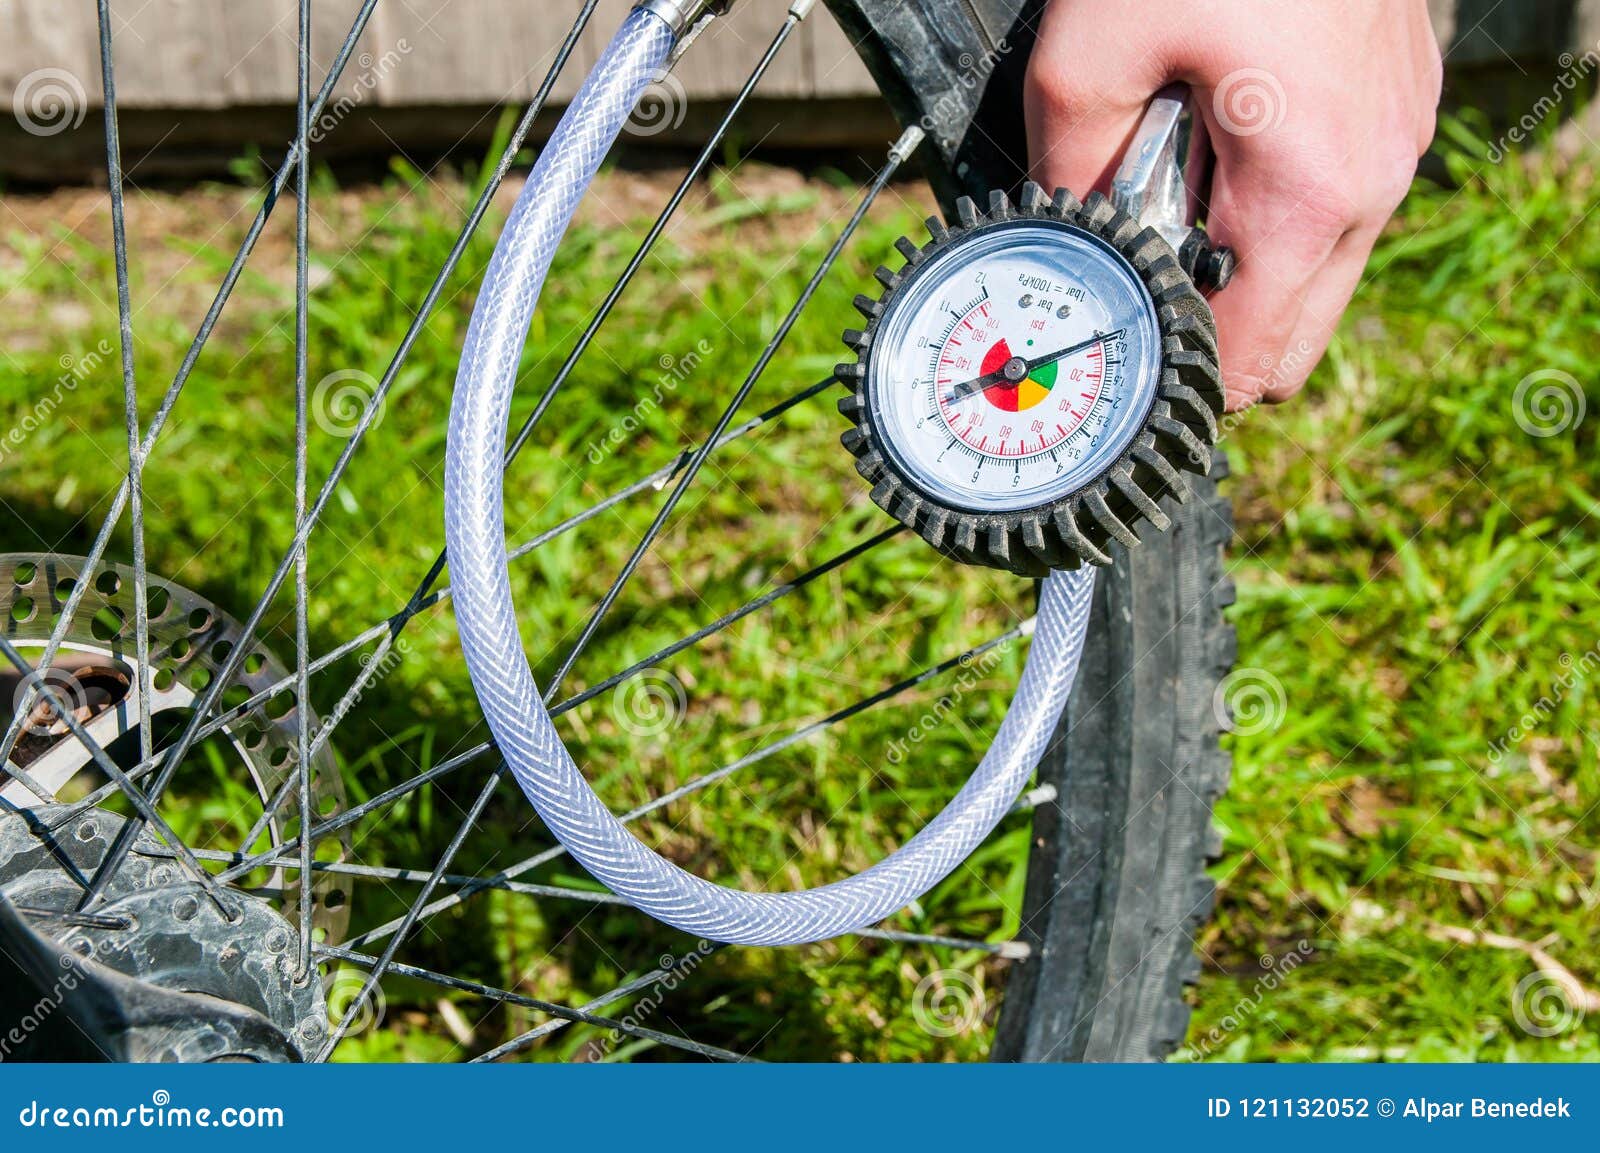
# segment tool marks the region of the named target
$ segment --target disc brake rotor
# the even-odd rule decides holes
[[[109,562],[86,574],[83,557],[0,553],[0,606],[10,642],[29,660],[39,660],[66,601],[79,581],[89,585],[44,680],[94,740],[125,770],[133,771],[140,759],[140,679],[135,640],[135,580],[133,570]],[[290,672],[259,642],[252,649],[223,698],[222,721],[208,744],[238,766],[256,805],[242,815],[252,821],[276,801],[280,806],[261,831],[274,848],[296,833],[298,806],[280,795],[296,776],[297,707]],[[152,748],[159,750],[174,740],[192,714],[194,700],[212,680],[243,634],[238,622],[191,589],[151,576],[147,577]],[[35,699],[7,766],[19,768],[62,803],[79,800],[105,781],[86,750],[48,703]],[[349,921],[349,877],[319,870],[312,883],[313,924],[328,941],[340,939]],[[311,789],[314,820],[325,820],[344,807],[344,787],[327,745],[312,756]],[[279,867],[248,890],[275,903],[288,923],[296,923],[301,883]],[[28,785],[8,775],[0,779],[0,800],[20,809],[39,809],[46,804]],[[14,669],[0,670],[0,700],[18,705],[27,691]],[[349,833],[319,843],[319,861],[343,861],[349,854]],[[215,782],[207,781],[205,796],[214,797]]]

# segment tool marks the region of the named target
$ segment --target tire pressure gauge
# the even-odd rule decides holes
[[[1030,183],[1015,207],[1003,193],[992,194],[987,214],[963,198],[954,227],[929,220],[930,243],[897,242],[907,264],[898,272],[878,269],[885,295],[856,299],[869,324],[844,336],[859,358],[837,370],[852,392],[839,406],[854,425],[842,438],[880,506],[948,556],[1030,575],[1087,562],[1109,564],[1108,543],[1137,544],[1134,526],[1142,519],[1164,529],[1160,497],[1187,493],[1180,471],[1208,472],[1223,396],[1211,313],[1169,240],[1098,194],[1082,205],[1063,189],[1052,198]],[[1190,268],[1226,268],[1226,260],[1185,231]]]

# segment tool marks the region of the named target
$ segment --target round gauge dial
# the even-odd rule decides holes
[[[962,560],[1035,576],[1083,562],[1110,564],[1110,544],[1137,545],[1136,523],[1167,526],[1160,498],[1186,492],[1181,471],[1208,472],[1223,400],[1214,324],[1209,308],[1165,241],[1096,194],[1081,204],[1063,190],[1051,198],[1030,183],[1018,208],[997,192],[985,216],[966,197],[958,202],[958,225],[929,220],[931,242],[921,247],[903,238],[897,246],[908,262],[899,272],[878,268],[882,298],[856,297],[869,326],[844,334],[859,359],[835,370],[851,391],[839,408],[854,424],[842,437],[879,505],[942,552]]]
[[[1161,364],[1159,328],[1154,303],[1131,267],[1114,249],[1088,234],[1061,225],[1019,221],[942,254],[924,266],[881,326],[866,382],[871,416],[882,432],[887,450],[920,490],[954,507],[982,511],[1026,509],[1076,491],[1118,457],[1139,431],[1155,395]]]

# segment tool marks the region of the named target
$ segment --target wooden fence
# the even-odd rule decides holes
[[[485,109],[530,98],[579,6],[579,0],[380,0],[331,104],[353,123],[342,145],[432,149],[485,135]],[[165,139],[163,150],[227,156],[252,141],[284,139],[283,109],[294,101],[296,22],[294,0],[112,0],[119,105],[129,120],[124,139],[134,151]],[[769,117],[776,144],[803,145],[882,139],[887,128],[871,82],[843,34],[820,3],[761,85],[762,100],[783,105],[785,115]],[[1455,73],[1555,71],[1560,52],[1593,50],[1600,41],[1600,0],[1429,0],[1437,32]],[[11,93],[15,110],[42,96],[41,116],[57,94],[74,120],[99,106],[101,94],[95,5],[89,0],[0,0],[0,96]],[[742,0],[696,47],[678,74],[693,115],[678,128],[677,139],[691,139],[704,129],[717,102],[732,96],[783,17],[788,0]],[[90,117],[79,132],[18,133],[8,118],[0,117],[0,173],[54,177],[77,161],[99,130]],[[553,93],[557,104],[567,99],[631,0],[604,0]],[[360,6],[360,0],[315,0],[313,69],[326,69]]]

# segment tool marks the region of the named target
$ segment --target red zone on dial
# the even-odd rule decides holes
[[[953,436],[970,449],[989,457],[1019,459],[1050,451],[1072,435],[1093,410],[1104,386],[1105,352],[1103,340],[1074,355],[1037,367],[1019,382],[999,381],[976,392],[950,400],[951,387],[969,378],[997,373],[1014,356],[1027,357],[1031,349],[1013,350],[1005,337],[983,348],[1000,324],[991,313],[991,301],[985,299],[959,320],[938,352],[934,370],[933,393],[943,421]]]

